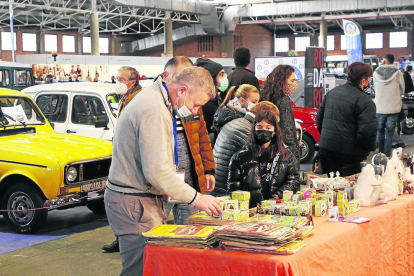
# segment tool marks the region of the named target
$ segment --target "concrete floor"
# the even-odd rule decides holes
[[[59,211],[50,214],[46,227],[39,235],[62,234],[69,234],[68,236],[8,253],[0,255],[0,276],[32,276],[57,275],[62,276],[71,275],[119,275],[121,264],[119,253],[102,253],[101,246],[113,241],[114,236],[106,221],[99,216],[94,215],[83,207],[78,207],[78,210],[74,209]],[[414,135],[403,135],[402,137],[406,144],[405,153],[414,152]],[[3,218],[0,215],[0,235],[3,233],[11,233],[4,224]],[[302,164],[302,170],[310,170],[310,164]]]

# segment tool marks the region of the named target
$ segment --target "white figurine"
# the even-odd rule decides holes
[[[378,174],[376,177],[374,168],[371,164],[367,164],[362,170],[358,178],[357,184],[355,186],[354,195],[355,199],[360,200],[361,206],[373,206],[377,203],[379,199],[384,199],[384,195],[381,194],[382,188],[382,178]]]
[[[398,195],[399,191],[399,180],[397,175],[394,169],[393,165],[391,161],[389,161],[386,167],[385,171],[382,176],[382,192],[384,195],[386,200],[395,200]]]

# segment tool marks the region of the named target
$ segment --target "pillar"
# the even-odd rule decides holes
[[[408,34],[407,40],[408,42],[408,50],[409,50],[408,52],[411,56],[412,59],[414,56],[414,35],[412,30],[408,30],[407,34]]]
[[[221,57],[226,58],[231,58],[233,55],[233,34],[232,32],[226,35],[222,36],[221,37]]]
[[[41,32],[39,34],[38,44],[39,42],[38,46],[39,44],[38,50],[39,54],[45,54],[45,33]]]
[[[116,37],[113,33],[110,38],[110,49],[109,54],[114,56],[115,54],[116,56]]]
[[[1,35],[2,33],[0,29],[0,60],[2,60],[2,46]]]
[[[170,13],[168,11],[166,14],[166,18],[164,22],[164,40],[165,38],[164,45],[164,51],[163,56],[168,57],[173,57],[173,46],[172,31],[173,33],[172,25],[172,21],[170,17]]]
[[[77,55],[83,55],[83,36],[79,34],[77,36],[77,41],[76,45],[77,49]]]
[[[328,36],[327,22],[325,21],[321,21],[320,24],[320,40],[319,47],[324,47],[325,49],[325,55],[327,55],[327,34]]]
[[[99,19],[98,14],[96,11],[96,0],[91,0],[92,9],[91,7],[92,12],[90,18],[90,23],[91,43],[91,54],[94,55],[100,55],[99,48]]]

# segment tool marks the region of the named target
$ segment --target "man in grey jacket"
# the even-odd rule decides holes
[[[215,88],[210,74],[204,68],[191,67],[183,69],[169,84],[163,84],[161,78],[138,94],[125,109],[117,124],[114,135],[112,164],[109,173],[105,195],[105,204],[108,220],[115,235],[119,237],[122,266],[121,275],[143,275],[143,256],[145,240],[141,233],[148,231],[156,225],[166,223],[161,197],[165,194],[175,199],[188,204],[206,212],[210,215],[221,213],[221,208],[219,200],[209,195],[202,195],[184,181],[183,175],[176,173],[175,166],[176,154],[174,114],[190,113],[196,114],[201,106],[215,96]]]
[[[403,75],[395,65],[393,65],[394,61],[394,55],[390,54],[385,54],[383,61],[383,65],[377,68],[373,75],[375,91],[375,102],[377,111],[378,127],[378,131],[377,136],[379,151],[390,157],[391,153],[393,137],[398,121],[398,114],[400,113],[402,104],[401,96],[404,92],[404,82]]]

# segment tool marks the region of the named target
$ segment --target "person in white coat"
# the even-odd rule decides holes
[[[379,152],[386,154],[387,158],[391,156],[392,141],[394,132],[398,122],[398,116],[401,111],[402,101],[401,96],[404,92],[405,86],[403,76],[399,69],[394,64],[394,55],[390,54],[386,54],[383,60],[383,64],[377,68],[373,75],[375,91],[375,102],[377,111],[378,127],[378,131],[377,136]]]

